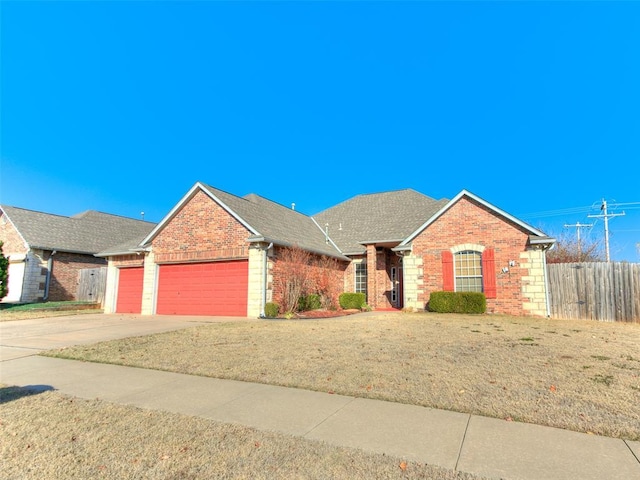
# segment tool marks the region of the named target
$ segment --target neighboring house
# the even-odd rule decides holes
[[[94,255],[112,245],[130,240],[139,241],[147,235],[156,224],[94,211],[87,211],[71,217],[61,216],[4,205],[0,205],[0,241],[4,241],[3,252],[9,260],[9,292],[2,302],[30,303],[40,301],[57,301],[74,300],[76,296],[78,273],[80,269],[106,266],[107,261]]]
[[[326,264],[326,276],[341,291],[366,293],[368,305],[375,309],[425,309],[432,291],[481,291],[486,294],[488,311],[516,315],[548,316],[545,252],[556,241],[464,189],[451,200],[435,200],[410,189],[357,196],[312,217],[253,194],[239,197],[197,182],[154,229],[140,242],[125,243],[98,253],[109,261],[105,311],[122,313],[262,316],[266,302],[281,298],[285,270],[281,253],[283,247],[297,246],[317,256],[336,260]]]

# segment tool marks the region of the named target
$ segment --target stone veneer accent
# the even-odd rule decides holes
[[[258,318],[263,312],[263,298],[264,268],[264,264],[267,244],[255,244],[250,246],[249,250],[248,281],[247,316]]]
[[[26,263],[25,268],[23,286],[21,298],[21,302],[26,303],[31,303],[43,300],[46,292],[46,284],[47,280],[48,264],[47,260],[49,252],[41,250],[30,250],[27,254],[25,259]]]
[[[158,266],[155,261],[153,251],[146,253],[144,257],[144,265],[143,286],[142,299],[141,314],[150,315],[155,313],[156,305],[156,289],[158,274]]]
[[[545,258],[546,252],[541,249],[533,249],[520,253],[520,267],[526,271],[522,278],[522,294],[524,298],[523,306],[523,310],[534,316],[548,316],[547,307],[547,302],[548,298],[547,293],[548,286],[545,274]]]
[[[424,310],[424,305],[419,299],[424,295],[423,284],[423,262],[422,257],[410,253],[406,253],[403,258],[404,286],[404,307],[419,310]]]

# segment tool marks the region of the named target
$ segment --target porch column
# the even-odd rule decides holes
[[[367,273],[367,302],[370,307],[375,308],[377,304],[376,276],[377,268],[376,249],[374,245],[367,245],[366,257]]]
[[[141,311],[141,315],[150,315],[155,314],[158,273],[158,266],[155,262],[153,250],[144,254],[144,260],[143,289]]]

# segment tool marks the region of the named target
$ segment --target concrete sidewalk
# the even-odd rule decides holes
[[[99,398],[108,401],[195,416],[323,441],[335,445],[352,447],[493,478],[518,479],[595,479],[640,480],[640,443],[567,431],[558,429],[408,405],[281,387],[208,378],[127,367],[32,356],[5,360],[0,363],[0,383],[44,389],[53,388],[63,393],[87,399]]]

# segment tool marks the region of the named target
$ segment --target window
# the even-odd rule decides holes
[[[488,299],[492,299],[497,298],[496,269],[495,266],[495,253],[493,248],[486,247],[482,252],[474,250],[462,249],[453,255],[452,250],[445,250],[441,251],[443,288],[444,291],[474,291],[483,292]]]
[[[362,293],[367,294],[367,266],[365,262],[355,264],[355,293]]]
[[[455,291],[482,292],[483,288],[482,261],[481,252],[467,251],[458,252],[454,256]]]

